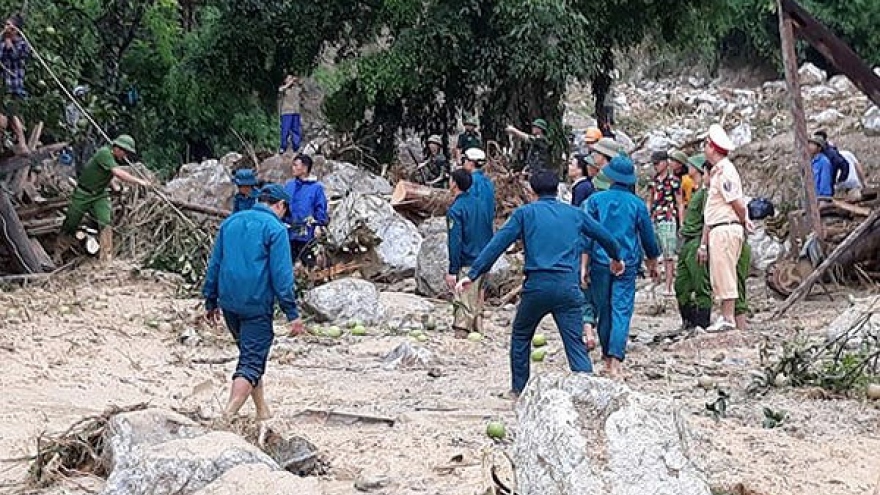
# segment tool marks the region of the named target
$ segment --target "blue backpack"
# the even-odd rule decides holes
[[[835,184],[847,180],[849,172],[849,162],[841,155],[836,147],[827,143],[822,150],[831,163],[832,167],[832,179]]]

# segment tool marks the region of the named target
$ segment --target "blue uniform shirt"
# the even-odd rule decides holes
[[[329,220],[328,215],[327,202],[322,183],[313,180],[292,179],[285,184],[285,189],[291,198],[288,214],[282,219],[290,226],[289,237],[291,241],[308,242],[314,238],[314,231],[316,226],[326,226]]]
[[[274,303],[276,298],[289,321],[295,320],[298,316],[294,292],[294,279],[289,243],[285,227],[271,209],[264,204],[259,203],[252,208],[228,217],[221,225],[207,270],[203,291],[207,309],[212,310],[218,307],[244,317],[270,315],[274,314]]]
[[[824,197],[829,197],[833,196],[833,183],[832,178],[833,172],[833,168],[829,159],[823,153],[819,153],[814,156],[811,163],[815,189],[817,196]]]
[[[528,274],[532,272],[550,272],[574,274],[574,280],[579,279],[582,241],[580,236],[587,236],[594,239],[616,258],[620,247],[608,230],[590,218],[581,210],[560,202],[553,196],[543,196],[537,201],[517,208],[509,219],[480,254],[467,275],[472,281],[490,270],[494,263],[512,243],[519,239],[523,239],[525,260],[524,271]]]
[[[485,222],[487,217],[491,229],[495,216],[495,189],[494,185],[488,177],[479,168],[471,173],[473,183],[469,192],[475,196],[481,208],[481,217]]]
[[[449,263],[448,274],[457,275],[462,268],[470,266],[492,238],[491,223],[487,231],[485,223],[481,218],[481,212],[479,208],[478,199],[469,191],[458,194],[447,213]]]
[[[257,202],[260,193],[259,188],[253,187],[249,196],[244,195],[239,192],[234,195],[233,202],[233,208],[232,213],[235,213],[251,209]]]
[[[596,193],[590,196],[585,205],[587,215],[607,228],[620,246],[620,259],[629,267],[635,268],[641,266],[643,249],[649,259],[657,258],[660,254],[652,222],[646,205],[640,198],[629,191],[628,187],[615,184],[608,190]],[[591,255],[591,263],[606,265],[610,264],[609,255],[603,246],[598,246],[593,243],[587,243],[585,251]]]

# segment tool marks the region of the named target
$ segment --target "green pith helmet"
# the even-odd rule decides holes
[[[594,188],[598,191],[605,191],[609,189],[612,184],[610,180],[604,173],[600,171],[592,180]]]
[[[704,154],[700,153],[692,156],[687,160],[688,165],[694,168],[701,173],[705,173],[706,158]]]
[[[131,136],[126,134],[122,134],[115,139],[112,143],[113,146],[120,148],[132,154],[136,153],[136,149],[135,140]]]
[[[538,118],[540,119],[536,119],[532,122],[532,126],[540,129],[546,133],[547,131],[548,133],[548,123],[543,119]]]

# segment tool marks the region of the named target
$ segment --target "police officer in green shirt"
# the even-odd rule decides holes
[[[101,228],[99,240],[101,248],[101,261],[109,261],[112,256],[112,208],[107,189],[111,181],[115,177],[123,181],[147,187],[151,184],[147,181],[136,177],[117,166],[119,162],[124,161],[129,155],[136,153],[135,141],[130,135],[121,135],[109,145],[98,149],[85,166],[80,174],[77,186],[72,194],[65,219],[61,229],[63,234],[70,236],[74,235],[86,213],[91,213]],[[56,256],[60,255],[66,246],[60,241],[56,249]]]

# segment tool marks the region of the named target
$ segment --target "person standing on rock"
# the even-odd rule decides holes
[[[708,174],[711,167],[703,154],[697,154],[688,159],[690,173],[696,187],[687,209],[681,232],[683,242],[676,270],[675,290],[682,322],[682,329],[686,330],[698,327],[705,329],[711,327],[712,291],[708,266],[699,262],[697,256],[704,224],[704,209],[707,197]],[[745,241],[737,266],[737,275],[738,297],[735,304],[735,317],[737,329],[746,330],[746,319],[749,309],[745,284],[750,270],[751,252],[750,246]]]
[[[105,261],[112,259],[113,250],[112,235],[112,206],[107,189],[114,177],[126,182],[146,187],[150,187],[150,182],[136,177],[119,167],[117,163],[126,160],[128,156],[136,153],[135,142],[130,135],[120,135],[109,145],[98,149],[84,167],[78,179],[78,183],[72,194],[65,218],[61,228],[61,233],[66,239],[59,238],[55,254],[57,259],[69,245],[69,237],[74,236],[82,221],[84,215],[89,212],[98,223],[100,229],[99,242],[101,249],[100,260]]]
[[[572,206],[579,207],[595,190],[591,179],[598,173],[598,168],[590,155],[584,154],[576,154],[572,158],[569,164],[568,171],[568,175],[572,182],[572,197],[571,202]]]
[[[454,160],[456,163],[461,161],[463,154],[468,150],[472,148],[482,148],[482,142],[480,134],[477,131],[478,122],[475,116],[467,116],[464,120],[465,131],[458,136],[456,146],[454,152]]]
[[[298,152],[300,148],[302,137],[301,106],[302,94],[299,79],[292,75],[287,75],[283,84],[278,88],[279,100],[280,128],[281,135],[280,140],[279,154],[284,154],[291,144],[294,153]]]
[[[665,151],[655,151],[652,155],[651,159],[654,166],[655,174],[652,180],[648,185],[648,196],[646,202],[652,218],[660,247],[663,253],[664,268],[666,285],[664,295],[670,297],[674,295],[673,288],[676,252],[678,245],[677,229],[684,217],[683,199],[680,180],[672,171],[669,166],[669,157]]]
[[[252,169],[240,169],[236,171],[233,181],[238,189],[233,199],[233,214],[242,211],[251,209],[256,203],[260,192],[257,186],[257,178]]]
[[[450,167],[447,157],[443,150],[443,143],[442,138],[438,135],[432,135],[427,139],[428,155],[426,161],[418,165],[414,173],[417,182],[431,187],[440,188],[445,188],[449,177]]]
[[[547,135],[549,127],[547,121],[539,118],[532,122],[531,131],[530,135],[509,124],[504,130],[509,134],[525,142],[528,146],[525,159],[524,173],[533,173],[538,171],[547,169],[551,167],[551,145]]]
[[[285,215],[291,198],[279,184],[269,184],[262,189],[258,202],[252,209],[230,216],[220,226],[205,277],[203,293],[206,303],[207,319],[216,325],[221,315],[237,344],[239,355],[224,416],[228,420],[236,415],[248,397],[253,398],[257,419],[268,419],[272,414],[265,400],[263,378],[270,349],[274,338],[273,321],[275,301],[277,301],[291,325],[291,334],[300,335],[304,328],[296,306],[293,270],[290,261],[290,247],[285,226],[279,219]]]
[[[606,373],[615,378],[621,375],[620,365],[624,359],[635,302],[636,281],[643,257],[647,256],[646,264],[652,279],[657,280],[657,259],[661,253],[657,243],[649,212],[644,202],[629,190],[637,181],[633,162],[625,156],[616,156],[603,170],[603,174],[613,183],[609,190],[595,194],[589,198],[586,204],[587,215],[595,221],[607,227],[620,247],[618,253],[608,253],[605,247],[590,243],[587,247],[590,262],[589,279],[591,297],[597,313],[598,330]],[[623,273],[615,273],[613,259],[622,260],[627,268]]]
[[[734,144],[722,127],[714,123],[710,128],[703,150],[711,169],[709,176],[709,185],[704,213],[704,226],[697,255],[701,263],[709,263],[710,279],[714,297],[721,301],[721,315],[717,321],[706,330],[713,331],[723,331],[735,328],[735,304],[739,294],[737,279],[737,266],[745,241],[745,233],[753,231],[753,225],[749,218],[740,177],[734,165],[726,156],[735,149]]]
[[[592,372],[592,365],[582,341],[582,311],[583,297],[580,287],[579,261],[582,243],[577,241],[582,235],[595,240],[609,253],[609,270],[616,274],[622,274],[626,268],[619,255],[619,244],[603,226],[588,217],[581,211],[556,199],[559,181],[555,173],[546,170],[533,173],[528,181],[537,200],[516,209],[511,216],[473,263],[466,277],[458,281],[456,291],[463,292],[488,271],[509,246],[518,240],[522,240],[525,254],[525,279],[521,299],[513,324],[510,353],[512,380],[511,396],[518,397],[525,387],[530,375],[529,363],[531,342],[538,324],[548,314],[552,314],[561,335],[570,369],[575,372]]]
[[[294,266],[298,260],[306,268],[314,268],[317,263],[314,247],[315,239],[320,237],[329,221],[328,205],[323,186],[312,174],[313,160],[309,155],[301,154],[294,159],[292,170],[293,178],[285,184],[284,189],[290,197],[289,209],[283,220],[289,227],[290,249]]]
[[[454,297],[454,316],[453,327],[456,338],[466,338],[470,332],[482,332],[482,320],[483,298],[481,293],[484,277],[480,277],[463,292],[455,291],[455,287],[459,277],[465,277],[476,258],[492,238],[492,228],[486,230],[480,217],[481,210],[480,199],[472,192],[476,185],[475,177],[462,167],[451,174],[451,191],[455,198],[447,213],[449,265],[445,280]]]

